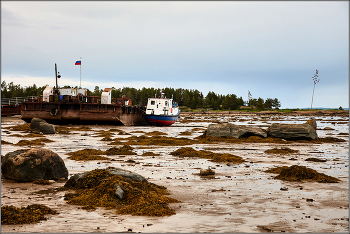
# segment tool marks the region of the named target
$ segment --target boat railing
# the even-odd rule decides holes
[[[1,105],[19,105],[23,102],[25,102],[31,99],[38,98],[38,96],[28,96],[26,97],[19,97],[5,98],[1,98]]]

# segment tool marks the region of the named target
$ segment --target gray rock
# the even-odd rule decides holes
[[[268,132],[268,134],[273,137],[287,139],[304,139],[309,140],[318,138],[316,131],[315,127],[314,129],[310,124],[284,124],[274,123],[269,127]]]
[[[113,175],[119,175],[130,179],[134,181],[148,181],[144,177],[136,173],[126,170],[119,168],[109,168],[105,169],[111,172],[110,173]],[[77,184],[79,184],[79,180],[83,179],[87,174],[91,172],[92,171],[86,171],[88,172],[78,173],[76,174],[71,177],[67,183],[68,183],[72,186],[74,186]]]
[[[31,121],[30,126],[32,132],[35,133],[52,134],[56,134],[55,129],[53,125],[46,122],[45,120],[37,118],[33,118]]]
[[[233,137],[237,139],[244,137],[255,136],[257,136],[265,138],[267,137],[267,133],[261,129],[256,127],[250,127],[237,125],[229,123],[225,123],[221,124],[209,124],[206,133],[207,136],[212,136],[217,137],[228,136]]]
[[[116,183],[114,185],[115,190],[116,188],[115,194],[118,199],[122,200],[123,196],[124,196],[124,192],[122,188]]]
[[[119,175],[130,179],[134,181],[146,181],[146,178],[145,178],[139,174],[126,170],[119,168],[107,168],[107,170],[109,170],[112,175]]]
[[[4,177],[9,179],[13,179],[20,182],[28,182],[37,180],[42,179],[47,180],[51,180],[68,177],[68,171],[62,159],[59,155],[48,149],[40,148],[33,148],[29,149],[23,149],[10,152],[6,154],[2,161],[1,168],[1,172]]]

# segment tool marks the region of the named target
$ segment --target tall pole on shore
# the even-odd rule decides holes
[[[80,89],[81,87],[81,66],[83,65],[80,65]],[[80,60],[81,62],[81,58],[80,56]]]
[[[55,71],[56,85],[56,90],[58,87],[57,74],[57,65],[55,62]]]
[[[314,74],[313,78],[312,76],[314,83],[313,94],[312,97],[311,108],[312,110],[313,99],[315,86],[317,82],[318,83],[319,82],[318,75],[318,70],[316,70],[316,74]]]

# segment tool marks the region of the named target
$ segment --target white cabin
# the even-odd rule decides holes
[[[173,104],[173,99],[163,98],[148,98],[147,108],[146,111],[146,115],[177,115],[179,111],[178,107],[174,105]]]
[[[113,89],[109,88],[105,88],[102,93],[101,96],[101,104],[111,104],[111,90]]]
[[[85,88],[76,89],[74,88],[59,88],[58,91],[59,89],[59,94],[61,95],[65,95],[74,96],[74,97],[78,95],[79,94],[83,94],[81,95],[86,96],[87,94],[87,89]]]
[[[87,89],[85,88],[80,88],[78,89],[77,90],[77,95],[80,94],[84,95],[82,96],[87,96]]]
[[[53,95],[53,87],[49,86],[47,86],[43,92],[43,101],[45,102],[49,102],[49,96],[52,95]]]

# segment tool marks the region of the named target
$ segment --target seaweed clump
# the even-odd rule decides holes
[[[147,152],[145,152],[141,155],[144,156],[160,156],[160,154],[149,151]]]
[[[334,177],[329,176],[322,173],[319,173],[315,170],[303,166],[294,165],[289,167],[285,166],[269,169],[264,172],[280,174],[277,176],[273,178],[278,179],[279,179],[287,181],[315,181],[321,183],[338,183],[340,180]]]
[[[75,193],[67,193],[65,196],[65,200],[67,200],[68,204],[81,205],[85,209],[94,209],[97,207],[103,207],[112,209],[116,209],[116,214],[128,214],[142,216],[167,216],[174,215],[176,212],[168,207],[168,203],[174,203],[179,202],[178,200],[165,196],[170,194],[164,186],[160,186],[149,182],[147,180],[137,181],[118,175],[113,175],[108,169],[95,169],[76,181],[72,177],[67,181],[62,190],[75,190]],[[116,195],[116,185],[120,187],[124,192],[122,199]]]
[[[326,162],[327,160],[326,159],[312,158],[308,158],[304,160],[306,161],[321,162]]]
[[[86,149],[80,150],[73,152],[68,153],[69,157],[67,158],[74,160],[80,161],[97,160],[107,160],[110,158],[100,155],[136,155],[136,153],[131,151],[134,149],[130,146],[126,144],[125,144],[120,148],[113,147],[105,151],[94,149]]]
[[[190,131],[184,131],[186,132],[182,132],[178,135],[192,135],[192,132]]]
[[[16,144],[14,145],[19,146],[26,146],[31,145],[44,146],[45,144],[46,143],[55,142],[46,138],[38,138],[40,139],[28,140],[21,140]]]
[[[7,206],[1,206],[1,224],[26,224],[39,222],[41,220],[47,220],[47,218],[43,215],[50,214],[56,214],[58,213],[54,210],[44,205],[36,204],[32,204],[34,205],[29,205],[26,207],[17,208],[17,207],[11,205],[11,206],[5,205]]]
[[[69,128],[65,126],[60,125],[55,127],[56,134],[61,134],[66,135],[71,134],[70,131],[70,129]]]
[[[125,144],[119,139],[121,138],[113,138],[115,139],[111,139],[111,142],[107,145],[118,145]]]
[[[37,184],[48,185],[52,184],[52,182],[48,180],[41,179],[33,181],[33,184]]]
[[[100,155],[104,154],[104,151],[99,150],[95,149],[82,149],[84,150],[80,150],[73,152],[68,153],[69,157],[67,158],[78,161],[99,160],[105,160],[109,159],[108,157],[100,156]]]
[[[4,127],[4,129],[9,129],[15,131],[23,131],[27,133],[30,133],[31,132],[30,123],[25,123],[27,124],[18,125],[14,126]]]
[[[99,134],[95,136],[98,137],[104,137],[100,140],[105,141],[111,141],[112,133],[109,131],[100,130],[98,133]]]
[[[148,136],[159,136],[168,135],[166,133],[158,131],[155,131],[147,133]]]
[[[264,151],[264,153],[271,154],[287,154],[296,153],[300,152],[298,150],[294,150],[287,147],[282,147],[281,149],[277,148],[275,148]]]
[[[178,146],[195,144],[195,141],[187,138],[180,138],[160,136],[148,137],[143,135],[138,137],[134,136],[128,138],[128,142],[126,142],[130,145],[152,145],[171,146]]]
[[[234,155],[226,153],[214,153],[210,151],[200,150],[198,151],[190,147],[184,147],[170,153],[172,155],[180,157],[195,157],[207,159],[214,162],[218,162],[233,163],[238,164],[244,162],[244,161],[241,157]]]
[[[132,151],[133,149],[132,147],[126,144],[123,145],[123,146],[119,148],[113,147],[105,151],[105,154],[108,155],[136,155],[136,153]]]

